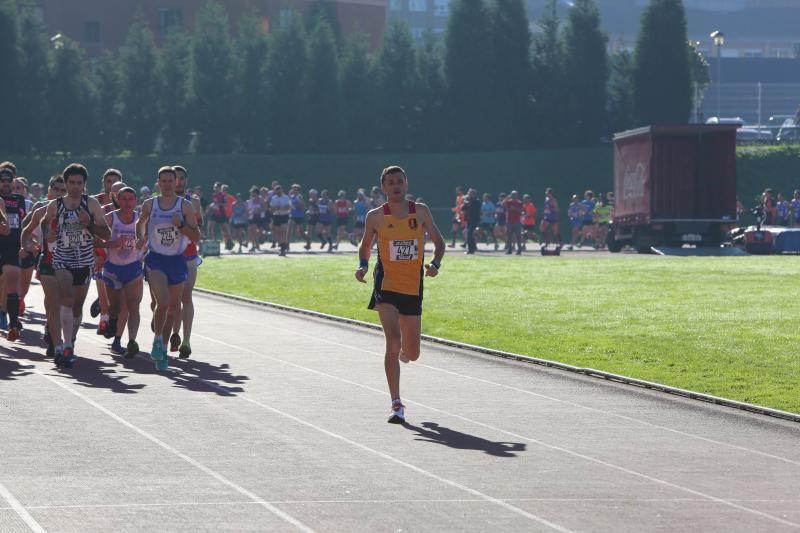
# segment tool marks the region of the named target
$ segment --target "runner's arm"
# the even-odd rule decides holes
[[[136,248],[141,249],[146,241],[148,236],[147,233],[147,225],[149,220],[152,207],[152,198],[146,200],[142,205],[141,212],[136,224]]]
[[[417,204],[417,211],[422,221],[424,229],[428,234],[435,247],[433,260],[426,266],[426,275],[432,277],[436,276],[441,265],[441,261],[444,255],[446,247],[445,242],[440,232],[433,219],[431,212],[427,205],[423,204]]]
[[[359,267],[355,274],[356,279],[360,282],[365,283],[364,277],[369,269],[368,264],[371,253],[372,242],[377,233],[377,228],[383,215],[379,209],[374,209],[367,214],[365,224],[364,233],[359,248]]]
[[[21,234],[21,248],[26,249],[29,244],[35,244],[35,240],[33,237],[33,233],[35,229],[41,222],[44,217],[47,210],[47,204],[41,204],[31,210],[30,214],[26,218],[27,222],[23,227]]]
[[[109,239],[111,233],[105,217],[106,214],[97,199],[93,197],[89,197],[87,205],[91,216],[91,221],[88,227],[93,236],[105,240]]]
[[[193,242],[198,242],[200,239],[200,232],[198,226],[194,208],[192,202],[182,202],[182,212],[184,219],[182,225],[178,227],[179,231]]]

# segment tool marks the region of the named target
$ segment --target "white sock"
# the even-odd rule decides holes
[[[74,327],[73,336],[72,340],[74,345],[75,338],[76,340],[78,330],[79,330],[82,323],[82,314],[75,316],[74,317]]]
[[[71,345],[72,343],[74,326],[74,318],[72,308],[71,306],[61,306],[60,311],[60,315],[62,331],[62,335],[65,345]]]

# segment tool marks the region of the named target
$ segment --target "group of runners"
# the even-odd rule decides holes
[[[24,301],[34,269],[43,290],[46,319],[44,339],[48,354],[59,367],[71,367],[76,360],[75,342],[83,320],[84,305],[92,280],[96,281],[98,297],[91,307],[93,315],[101,314],[97,332],[111,340],[111,351],[132,359],[140,350],[137,340],[143,294],[143,278],[147,279],[154,316],[151,326],[154,336],[150,356],[159,370],[168,369],[168,350],[184,358],[191,356],[190,340],[194,313],[192,294],[199,260],[196,244],[199,240],[202,218],[198,197],[186,193],[188,177],[186,169],[180,166],[164,166],[157,173],[158,196],[139,199],[135,190],[125,184],[121,170],[109,169],[102,175],[102,191],[94,196],[87,193],[88,170],[82,165],[74,162],[49,180],[45,198],[28,198],[27,182],[18,176],[13,162],[0,163],[0,261],[2,268],[0,283],[5,297],[0,299],[0,327],[5,327],[8,342],[18,342],[23,325],[19,317],[25,313]],[[127,329],[128,341],[124,349],[120,341]]]
[[[477,240],[483,240],[487,246],[492,246],[497,251],[502,244],[506,254],[522,254],[528,241],[538,242],[542,246],[562,246],[559,221],[562,214],[552,188],[546,188],[542,203],[543,209],[537,226],[538,208],[529,194],[521,195],[515,190],[508,194],[500,192],[495,202],[491,193],[484,193],[480,199],[477,191],[471,188],[465,193],[463,187],[457,187],[455,205],[452,209],[452,239],[448,246],[455,247],[459,238],[463,239],[462,247],[467,248],[465,254],[474,254],[477,250]],[[567,210],[571,231],[571,241],[568,248],[580,247],[591,241],[595,249],[604,248],[613,212],[614,192],[596,195],[588,189],[581,198],[574,194]]]
[[[98,299],[92,306],[101,316],[97,332],[112,340],[111,351],[131,359],[139,352],[138,335],[144,278],[151,296],[153,343],[149,354],[159,371],[169,368],[168,351],[177,351],[182,358],[191,356],[190,339],[194,312],[191,295],[200,261],[197,252],[204,212],[198,196],[187,193],[188,172],[181,166],[161,166],[156,175],[157,195],[139,199],[135,190],[124,183],[122,172],[111,168],[102,175],[103,192],[92,196],[87,193],[88,170],[82,164],[72,164],[50,179],[44,199],[28,198],[27,183],[18,177],[14,163],[0,163],[0,254],[3,313],[7,313],[7,342],[19,342],[25,298],[34,269],[44,292],[45,316],[44,338],[56,366],[69,368],[76,362],[76,336],[83,323],[83,309],[92,279],[97,281]],[[384,368],[391,399],[389,423],[405,423],[405,408],[400,397],[400,364],[417,360],[420,356],[423,279],[438,276],[446,246],[428,207],[409,196],[407,175],[401,167],[393,166],[383,169],[377,194],[370,195],[378,205],[361,193],[356,201],[365,205],[359,238],[357,280],[365,283],[374,244],[378,249],[373,276],[374,284],[368,307],[378,312],[385,336]],[[270,199],[272,225],[284,226],[283,211],[282,190],[277,183]],[[434,243],[433,259],[425,264],[424,245],[427,238]],[[309,204],[325,205],[322,194],[309,200]],[[125,330],[129,333],[126,348],[120,346]],[[292,203],[289,199],[288,214],[291,219]],[[183,339],[178,335],[182,324]]]
[[[373,187],[368,195],[364,189],[359,189],[354,200],[348,199],[345,191],[339,190],[334,199],[328,190],[310,189],[306,198],[300,184],[292,184],[287,191],[278,181],[273,181],[270,187],[250,187],[246,200],[241,193],[232,194],[228,185],[218,182],[214,184],[210,202],[204,207],[207,223],[206,234],[210,239],[221,238],[227,250],[234,250],[237,244],[239,254],[249,246],[249,252],[259,252],[262,246],[271,240],[271,248],[278,248],[280,255],[286,255],[293,240],[303,241],[305,250],[310,250],[315,237],[319,242],[321,247],[331,253],[338,248],[340,242],[348,241],[355,246],[364,232],[367,212],[384,204],[384,198],[378,187]]]

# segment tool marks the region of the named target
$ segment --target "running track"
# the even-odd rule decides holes
[[[168,375],[158,375],[146,355],[130,362],[110,355],[105,341],[86,328],[78,339],[76,367],[61,372],[43,357],[43,349],[0,341],[0,531],[645,531],[800,531],[800,425],[532,365],[490,358],[435,345],[424,345],[420,363],[403,366],[403,394],[409,422],[405,427],[385,423],[389,402],[384,383],[381,335],[376,332],[198,295],[194,342],[195,360],[177,361]],[[25,339],[37,341],[41,327],[40,288],[32,288]],[[149,329],[140,337],[143,349],[151,342]]]

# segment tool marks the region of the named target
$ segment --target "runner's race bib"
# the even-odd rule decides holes
[[[63,228],[59,240],[59,247],[64,248],[77,248],[90,243],[92,238],[88,231],[80,224],[66,224]]]
[[[389,242],[390,256],[390,261],[413,261],[418,260],[419,256],[418,242],[414,239],[408,240],[392,240]]]
[[[7,221],[10,229],[20,229],[20,221],[18,213],[7,213]]]
[[[174,226],[170,225],[171,226],[160,227],[156,229],[158,242],[165,247],[169,247],[173,246],[178,238],[179,233],[178,229]]]

